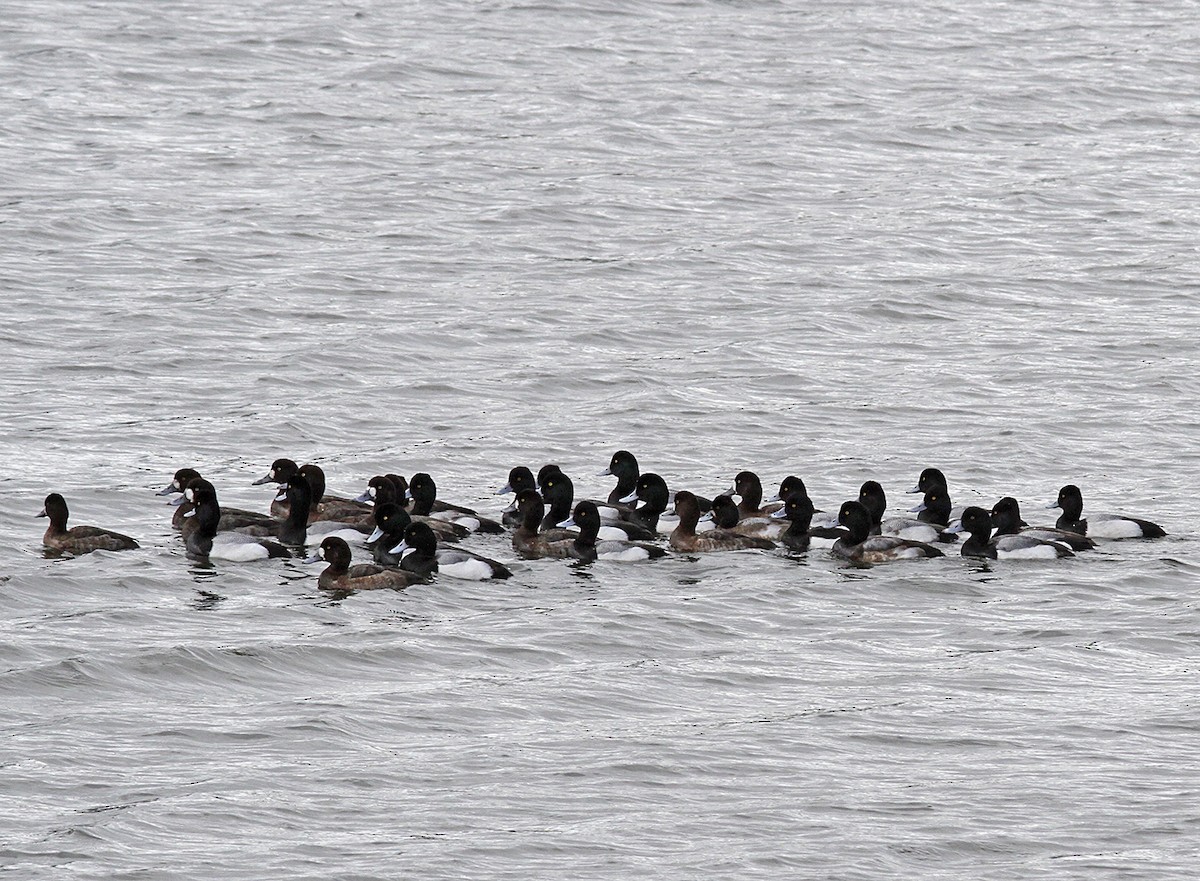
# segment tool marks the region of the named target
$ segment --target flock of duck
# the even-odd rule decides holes
[[[243,561],[293,556],[320,539],[310,563],[325,562],[318,584],[328,590],[402,588],[440,574],[472,579],[505,578],[512,574],[505,564],[459,546],[471,533],[510,533],[514,552],[522,558],[639,561],[664,557],[663,535],[671,551],[687,554],[783,547],[796,553],[827,546],[835,556],[858,565],[942,555],[964,533],[959,552],[966,557],[1056,559],[1094,548],[1096,539],[1157,538],[1167,533],[1151,521],[1116,515],[1082,517],[1083,498],[1077,485],[1063,485],[1051,507],[1062,510],[1053,528],[1026,525],[1016,498],[1004,497],[990,509],[974,506],[954,511],[943,472],[926,467],[909,493],[922,493],[922,501],[903,516],[886,517],[887,499],[882,486],[872,479],[861,485],[858,498],[842,503],[835,517],[820,517],[800,477],[786,476],[773,498],[765,500],[762,482],[753,471],[741,471],[728,491],[710,499],[685,490],[672,493],[659,474],[640,471],[635,455],[620,449],[601,474],[618,478],[606,500],[575,500],[572,480],[556,465],[543,466],[536,476],[525,465],[513,468],[501,493],[515,496],[498,521],[439,498],[436,483],[429,474],[374,476],[356,499],[328,495],[321,467],[278,458],[259,483],[279,486],[268,514],[220,506],[214,485],[192,468],[180,468],[159,495],[176,495],[173,520],[191,557]],[[94,526],[67,527],[68,507],[61,494],[51,493],[40,515],[51,521],[42,541],[51,550],[76,554],[137,548],[134,538]],[[369,548],[374,562],[353,564],[352,543]]]

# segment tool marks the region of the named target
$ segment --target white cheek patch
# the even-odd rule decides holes
[[[276,471],[275,469],[271,469],[268,474],[268,477],[272,480],[278,479],[276,477]]]
[[[368,487],[368,495],[371,499],[375,499],[377,495],[377,488],[373,486]]]
[[[194,490],[190,489],[185,490],[184,494],[187,501],[192,502],[194,501]]]

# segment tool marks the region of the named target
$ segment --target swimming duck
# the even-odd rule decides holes
[[[219,529],[224,530],[240,528],[251,525],[264,524],[271,519],[269,514],[234,508],[222,508],[222,519]],[[191,481],[202,477],[196,469],[185,467],[176,471],[170,484],[158,491],[156,495],[161,496],[183,494]],[[172,527],[182,530],[187,512],[192,506],[190,502],[175,500],[170,503],[175,508],[172,518]]]
[[[970,537],[962,543],[961,554],[967,557],[980,557],[992,559],[1054,559],[1074,556],[1073,552],[1064,544],[1048,541],[1024,534],[991,536],[992,525],[991,516],[988,511],[976,506],[969,506],[964,510],[961,520],[948,529],[952,532],[968,532]]]
[[[668,534],[673,530],[675,524],[671,523],[669,527],[664,529],[665,524],[661,521],[670,502],[670,492],[664,479],[656,473],[648,472],[640,475],[634,491],[621,499],[621,503],[630,504],[641,502],[634,510],[632,519],[652,532]]]
[[[185,543],[188,553],[194,556],[241,562],[272,558],[292,557],[290,551],[278,542],[233,531],[218,532],[222,514],[215,490],[208,481],[198,478],[190,481],[184,493],[189,496],[190,507],[187,515],[189,526],[184,529]]]
[[[1082,534],[1055,528],[1028,526],[1022,519],[1018,501],[1012,497],[1004,497],[995,504],[990,513],[994,536],[1015,535],[1026,535],[1046,541],[1051,541],[1066,545],[1074,551],[1082,551],[1096,548],[1095,542]]]
[[[708,552],[747,549],[771,549],[776,547],[775,542],[762,537],[740,534],[731,530],[717,529],[697,534],[696,528],[701,512],[694,494],[688,491],[679,491],[675,497],[675,508],[680,521],[670,535],[670,544],[673,549],[685,553]]]
[[[1137,538],[1161,538],[1167,534],[1161,526],[1147,520],[1111,514],[1095,515],[1086,519],[1081,518],[1083,505],[1082,493],[1077,485],[1064,485],[1060,490],[1056,501],[1047,507],[1061,508],[1063,513],[1056,522],[1057,528],[1097,538],[1112,539]]]
[[[612,455],[608,466],[599,476],[617,476],[617,483],[606,499],[608,503],[614,505],[626,505],[622,500],[635,490],[640,473],[638,461],[632,453],[626,450],[619,450]]]
[[[847,531],[847,536],[838,540],[833,547],[833,554],[852,562],[869,564],[887,562],[895,560],[945,556],[943,552],[929,544],[902,538],[898,536],[870,535],[871,515],[862,503],[856,500],[844,502],[839,510],[838,521]]]
[[[760,478],[755,472],[745,470],[736,474],[733,486],[726,491],[726,495],[737,495],[740,499],[737,505],[740,519],[767,517],[772,512],[782,506],[782,503],[770,503],[764,506],[763,499],[763,489]]]
[[[306,542],[312,495],[308,480],[297,469],[282,486],[272,504],[273,509],[276,503],[286,507],[287,515],[279,530],[278,539],[284,545],[301,548]]]
[[[497,491],[497,495],[510,494],[518,495],[525,490],[536,490],[536,481],[531,470],[525,466],[516,466],[510,470],[507,482],[504,487]],[[501,519],[502,525],[509,528],[516,528],[520,523],[520,515],[515,504],[504,510]]]
[[[339,537],[329,536],[322,541],[316,553],[304,561],[308,563],[328,562],[328,566],[320,574],[318,580],[319,587],[326,590],[348,591],[372,589],[400,589],[427,580],[420,575],[398,569],[388,569],[372,564],[351,565],[352,555],[349,545]]]
[[[459,548],[439,548],[435,533],[425,522],[411,522],[406,528],[402,540],[389,550],[400,557],[400,568],[427,576],[439,573],[451,577],[469,580],[503,579],[511,577],[511,571],[500,562]]]
[[[787,521],[787,527],[783,533],[778,536],[777,541],[793,551],[802,552],[808,551],[812,542],[811,527],[811,520],[814,513],[814,507],[806,492],[794,492],[787,497],[782,507],[774,511],[770,516],[775,519]]]
[[[559,469],[545,475],[542,484],[544,501],[548,509],[543,521],[543,528],[557,527],[559,523],[569,518],[575,501],[573,484],[570,478]],[[629,519],[602,520],[599,537],[606,540],[646,540],[655,538],[656,534],[642,523],[641,519],[633,516],[633,511],[623,512]],[[599,514],[601,503],[587,499],[595,505]]]
[[[623,540],[597,540],[602,526],[597,505],[592,500],[585,500],[577,503],[570,519],[558,524],[565,529],[578,528],[580,534],[576,540],[577,545],[591,545],[595,559],[629,562],[640,561],[662,557],[666,552],[663,548],[649,543]]]
[[[771,515],[742,516],[739,506],[730,495],[722,494],[713,498],[711,510],[701,516],[700,522],[710,521],[714,524],[714,528],[730,530],[745,535],[751,535],[775,539],[786,530],[787,525]]]
[[[571,558],[587,561],[595,559],[595,549],[586,542],[579,542],[580,533],[561,528],[541,529],[546,507],[541,497],[535,490],[524,490],[518,496],[516,504],[522,521],[512,535],[513,549],[523,557],[533,559],[550,557]]]
[[[52,493],[45,497],[43,510],[36,516],[49,518],[49,525],[43,537],[43,544],[50,549],[78,555],[98,550],[114,551],[139,548],[138,541],[128,536],[95,526],[84,525],[67,528],[69,513],[67,504],[62,494]]]
[[[948,525],[949,508],[948,498],[940,488],[931,491],[929,500],[932,505],[930,516],[936,519],[946,515],[947,523],[943,524],[910,517],[891,517],[884,519],[887,503],[886,495],[880,483],[870,479],[860,486],[859,500],[871,515],[872,534],[892,535],[925,543],[957,541],[957,536],[944,531],[944,525]]]
[[[372,518],[373,526],[378,526],[378,512],[381,507],[391,504],[396,506],[408,514],[408,508],[405,504],[405,496],[408,491],[408,483],[406,479],[393,475],[376,475],[369,480],[367,490],[357,498],[373,505],[374,514]],[[469,535],[470,531],[463,525],[436,517],[416,514],[410,516],[415,520],[426,523],[434,532],[440,542],[456,542]],[[402,526],[392,545],[401,540],[403,536]]]

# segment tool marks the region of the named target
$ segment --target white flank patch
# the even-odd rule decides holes
[[[1142,528],[1134,521],[1118,517],[1106,517],[1098,519],[1088,519],[1088,537],[1109,539],[1138,538],[1143,536]]]
[[[482,560],[472,558],[444,565],[439,562],[438,572],[447,576],[460,579],[477,581],[491,578],[493,573],[490,565]]]
[[[606,561],[627,562],[634,562],[643,561],[649,558],[649,552],[644,548],[634,545],[625,548],[609,550],[606,551],[598,548],[598,558]]]

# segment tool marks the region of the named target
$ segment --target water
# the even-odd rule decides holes
[[[1194,4],[634,3],[588,5],[213,3],[19,4],[0,31],[0,278],[5,376],[0,402],[3,722],[0,864],[12,877],[111,878],[656,877],[1184,878],[1197,862],[1197,705],[1194,511],[1200,216],[1194,64],[1200,36]],[[1018,496],[1032,521],[1066,481],[1083,486],[1087,508],[1150,515],[1172,534],[1162,542],[1117,544],[1061,564],[969,564],[957,558],[849,571],[822,554],[673,558],[651,565],[527,563],[505,584],[442,583],[405,592],[323,597],[302,562],[201,566],[185,557],[156,491],[182,465],[199,466],[229,505],[266,508],[258,478],[278,455],[323,464],[333,493],[356,494],[375,472],[433,472],[445,496],[490,510],[511,466],[557,460],[586,495],[607,494],[611,479],[593,477],[622,446],[673,483],[716,493],[747,467],[771,483],[796,472],[827,510],[878,478],[898,511],[922,466],[941,466],[959,504]],[[67,495],[74,523],[100,523],[138,536],[143,551],[58,560],[43,557],[36,513],[49,490]],[[479,538],[473,546],[510,560],[505,539]]]

